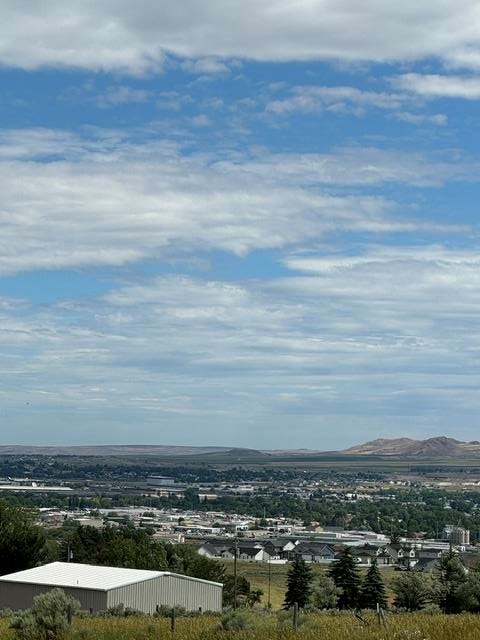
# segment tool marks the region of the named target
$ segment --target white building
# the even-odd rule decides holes
[[[220,612],[222,608],[222,584],[162,571],[152,571],[69,563],[56,562],[0,577],[0,609],[9,608],[15,610],[31,608],[35,595],[47,592],[55,588],[61,588],[69,595],[79,600],[83,610],[92,612],[104,611],[112,607],[122,605],[151,615],[160,606],[180,606],[191,611],[211,611]]]

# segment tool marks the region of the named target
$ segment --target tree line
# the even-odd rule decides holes
[[[346,546],[339,554],[326,573],[314,578],[311,568],[299,555],[293,562],[288,574],[284,608],[288,609],[296,604],[301,608],[354,610],[359,609],[386,609],[389,605],[384,580],[375,558],[362,579],[361,574],[351,548]],[[397,609],[413,612],[427,608],[436,609],[447,614],[466,612],[480,613],[480,566],[476,567],[467,572],[460,560],[454,553],[450,552],[438,560],[436,571],[429,575],[412,569],[404,572],[393,580],[391,587],[393,594],[393,606]]]
[[[348,501],[345,496],[333,494],[326,491],[318,491],[307,500],[279,492],[249,496],[221,495],[215,503],[216,510],[228,513],[240,513],[262,519],[264,515],[268,518],[284,517],[302,520],[306,524],[317,522],[322,526],[340,526],[353,529],[364,529],[388,534],[395,537],[422,532],[428,537],[438,537],[446,524],[453,522],[470,529],[472,542],[480,540],[480,505],[477,494],[470,492],[444,492],[435,490],[414,488],[416,489],[395,490],[393,500],[389,492],[378,492],[378,500],[368,500]],[[211,510],[211,503],[200,501],[196,490],[186,489],[184,498],[170,497],[150,497],[135,495],[58,496],[43,494],[17,494],[9,497],[9,501],[18,505],[33,508],[42,506],[57,507],[71,510],[78,509],[117,508],[129,506],[143,506],[147,508],[176,508],[186,510]]]

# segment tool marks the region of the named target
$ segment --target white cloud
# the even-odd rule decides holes
[[[180,111],[183,106],[193,103],[193,98],[187,94],[182,94],[176,91],[165,91],[158,94],[158,99],[156,103],[159,108],[174,111]]]
[[[356,427],[387,420],[401,428],[402,417],[434,433],[462,417],[466,433],[470,417],[473,430],[478,412],[478,356],[480,341],[475,329],[480,312],[478,254],[475,247],[458,251],[437,245],[420,247],[371,248],[358,255],[291,257],[286,266],[307,274],[268,281],[226,282],[174,275],[151,278],[116,287],[101,298],[33,307],[25,303],[0,302],[0,370],[7,372],[1,389],[4,420],[14,412],[20,426],[22,413],[30,420],[30,442],[32,414],[48,416],[49,440],[101,439],[100,425],[115,424],[115,440],[131,442],[131,424],[134,419],[136,441],[193,442],[199,432],[203,441],[252,444],[249,425],[255,430],[257,446],[266,446],[273,436],[277,446],[287,446],[293,426],[298,430],[297,446],[323,446],[327,426],[336,425],[332,446],[352,437]],[[67,426],[55,424],[65,415],[72,432],[65,436]]]
[[[48,2],[4,0],[0,8],[0,63],[32,70],[42,66],[69,66],[93,70],[110,70],[140,73],[161,68],[165,53],[192,59],[220,60],[227,58],[281,61],[294,60],[390,61],[437,57],[451,63],[479,66],[480,9],[476,0],[426,0],[420,4],[417,0],[408,0],[396,5],[376,0],[366,0],[360,4],[355,0],[312,0],[294,3],[284,0],[245,0],[240,3],[235,0],[185,0],[180,3],[170,0],[142,0],[133,4],[128,0],[112,0],[75,2],[71,0],[52,0]]]
[[[283,184],[298,185],[313,185],[317,184],[334,185],[369,186],[397,183],[414,186],[438,186],[450,181],[476,181],[479,170],[475,162],[463,160],[458,154],[453,158],[451,152],[431,156],[417,152],[382,149],[373,147],[344,147],[325,154],[318,153],[300,154],[296,153],[282,154],[263,153],[260,158],[255,156],[247,162],[241,163],[230,161],[216,162],[216,168],[224,174],[239,175],[252,179],[260,177],[273,183],[279,181]]]
[[[200,114],[191,118],[191,123],[196,127],[206,127],[211,126],[212,123],[209,117],[205,114]]]
[[[230,67],[224,62],[213,57],[209,57],[205,58],[201,58],[194,60],[187,60],[181,63],[181,68],[190,73],[202,75],[219,74],[226,74],[230,73]]]
[[[121,86],[112,86],[105,89],[105,91],[96,95],[95,100],[99,106],[107,108],[129,103],[143,103],[148,101],[151,96],[151,92],[141,89],[137,89],[127,86],[119,85]]]
[[[307,273],[314,273],[323,274],[338,271],[343,271],[367,265],[379,267],[383,264],[394,264],[407,263],[411,265],[420,264],[429,265],[433,268],[441,267],[457,267],[462,265],[472,267],[480,264],[480,255],[477,251],[457,250],[448,249],[441,245],[430,245],[426,246],[405,246],[371,247],[369,251],[363,253],[348,255],[315,256],[307,255],[292,255],[286,259],[285,263],[290,269]]]
[[[387,182],[433,185],[452,179],[470,179],[475,170],[458,163],[425,160],[421,155],[384,152],[373,149],[344,149],[332,154],[271,155],[260,158],[233,155],[232,160],[216,162],[217,154],[182,155],[177,146],[167,141],[155,140],[153,131],[148,133],[149,141],[139,144],[119,131],[91,130],[84,139],[63,132],[37,129],[30,131],[5,131],[0,136],[0,189],[2,193],[0,257],[0,274],[25,270],[101,265],[120,265],[143,259],[195,251],[218,249],[243,255],[256,249],[274,249],[314,241],[335,230],[356,232],[435,231],[446,230],[433,221],[395,218],[393,204],[382,197],[341,191],[342,185],[378,185]],[[331,194],[323,185],[336,184],[336,194]]]
[[[473,76],[464,76],[427,74],[407,73],[399,76],[393,79],[393,83],[400,89],[412,92],[422,96],[434,98],[462,98],[470,100],[476,100],[480,98],[480,78]]]
[[[295,112],[306,113],[324,110],[341,113],[353,113],[359,115],[364,114],[366,108],[374,108],[390,110],[396,110],[402,107],[407,99],[399,94],[381,92],[365,91],[349,86],[311,86],[296,86],[290,91],[291,95],[285,98],[271,101],[266,105],[266,111],[278,115],[287,115]]]
[[[385,111],[390,117],[417,125],[446,125],[447,117],[443,114],[428,114],[420,112],[412,112],[411,109],[424,106],[411,94],[396,92],[385,92],[367,91],[348,86],[323,86],[311,85],[309,86],[298,86],[291,88],[287,95],[267,102],[265,109],[266,115],[287,116],[298,113],[318,113],[325,112],[358,117],[364,117],[375,109]],[[399,89],[404,88],[399,82]]]
[[[435,114],[431,115],[425,114],[412,113],[410,112],[400,111],[395,113],[395,118],[398,120],[410,123],[415,125],[434,124],[432,125],[445,126],[448,122],[448,117],[444,114]]]

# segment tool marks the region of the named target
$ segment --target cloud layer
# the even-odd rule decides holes
[[[27,302],[3,300],[0,309],[0,368],[7,373],[1,391],[4,416],[18,420],[17,440],[28,428],[32,442],[31,420],[44,412],[77,428],[78,441],[98,441],[100,427],[116,423],[116,440],[126,439],[121,430],[135,420],[135,441],[151,441],[154,428],[156,441],[210,442],[268,447],[274,438],[276,446],[292,446],[292,429],[312,447],[338,446],[340,441],[354,441],[356,427],[371,437],[388,415],[389,427],[382,425],[382,432],[430,433],[446,428],[461,412],[466,434],[478,416],[478,336],[472,329],[480,312],[478,250],[455,250],[438,245],[397,249],[366,247],[355,255],[292,256],[285,261],[291,273],[275,280],[230,282],[175,275],[153,277],[115,287],[106,295],[82,301],[69,300],[34,308]]]
[[[35,269],[53,269],[106,265],[121,265],[147,259],[180,255],[193,251],[223,250],[241,256],[258,249],[278,249],[318,240],[335,231],[375,233],[425,231],[442,231],[442,226],[427,218],[420,221],[395,209],[396,204],[375,193],[352,192],[351,187],[373,187],[388,183],[434,186],[450,180],[469,180],[475,171],[474,167],[402,153],[371,148],[341,149],[330,154],[264,154],[260,157],[233,155],[222,160],[213,154],[183,154],[177,145],[151,136],[148,142],[134,142],[120,132],[102,130],[84,138],[66,132],[39,129],[0,132],[0,189],[2,193],[0,256],[0,275]]]
[[[96,71],[124,71],[135,74],[162,69],[166,54],[207,61],[198,63],[209,73],[225,69],[222,59],[239,58],[267,61],[312,60],[371,61],[399,61],[437,57],[451,64],[479,68],[480,8],[475,0],[416,1],[407,0],[395,6],[376,0],[366,0],[359,5],[356,0],[314,0],[294,3],[284,0],[245,0],[239,3],[234,0],[184,1],[180,4],[171,0],[142,0],[133,4],[126,0],[83,1],[55,0],[48,2],[5,0],[0,8],[0,61],[3,65],[32,69],[44,66],[81,68]]]

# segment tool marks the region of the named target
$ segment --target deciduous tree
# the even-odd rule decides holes
[[[425,575],[415,571],[406,571],[392,581],[392,589],[395,595],[394,602],[395,606],[410,611],[415,611],[423,609],[428,602],[430,591],[430,586]]]
[[[15,506],[4,500],[0,500],[0,573],[4,575],[33,567],[41,561],[43,548],[45,543],[45,536],[43,530],[36,524],[33,512],[27,509]]]

